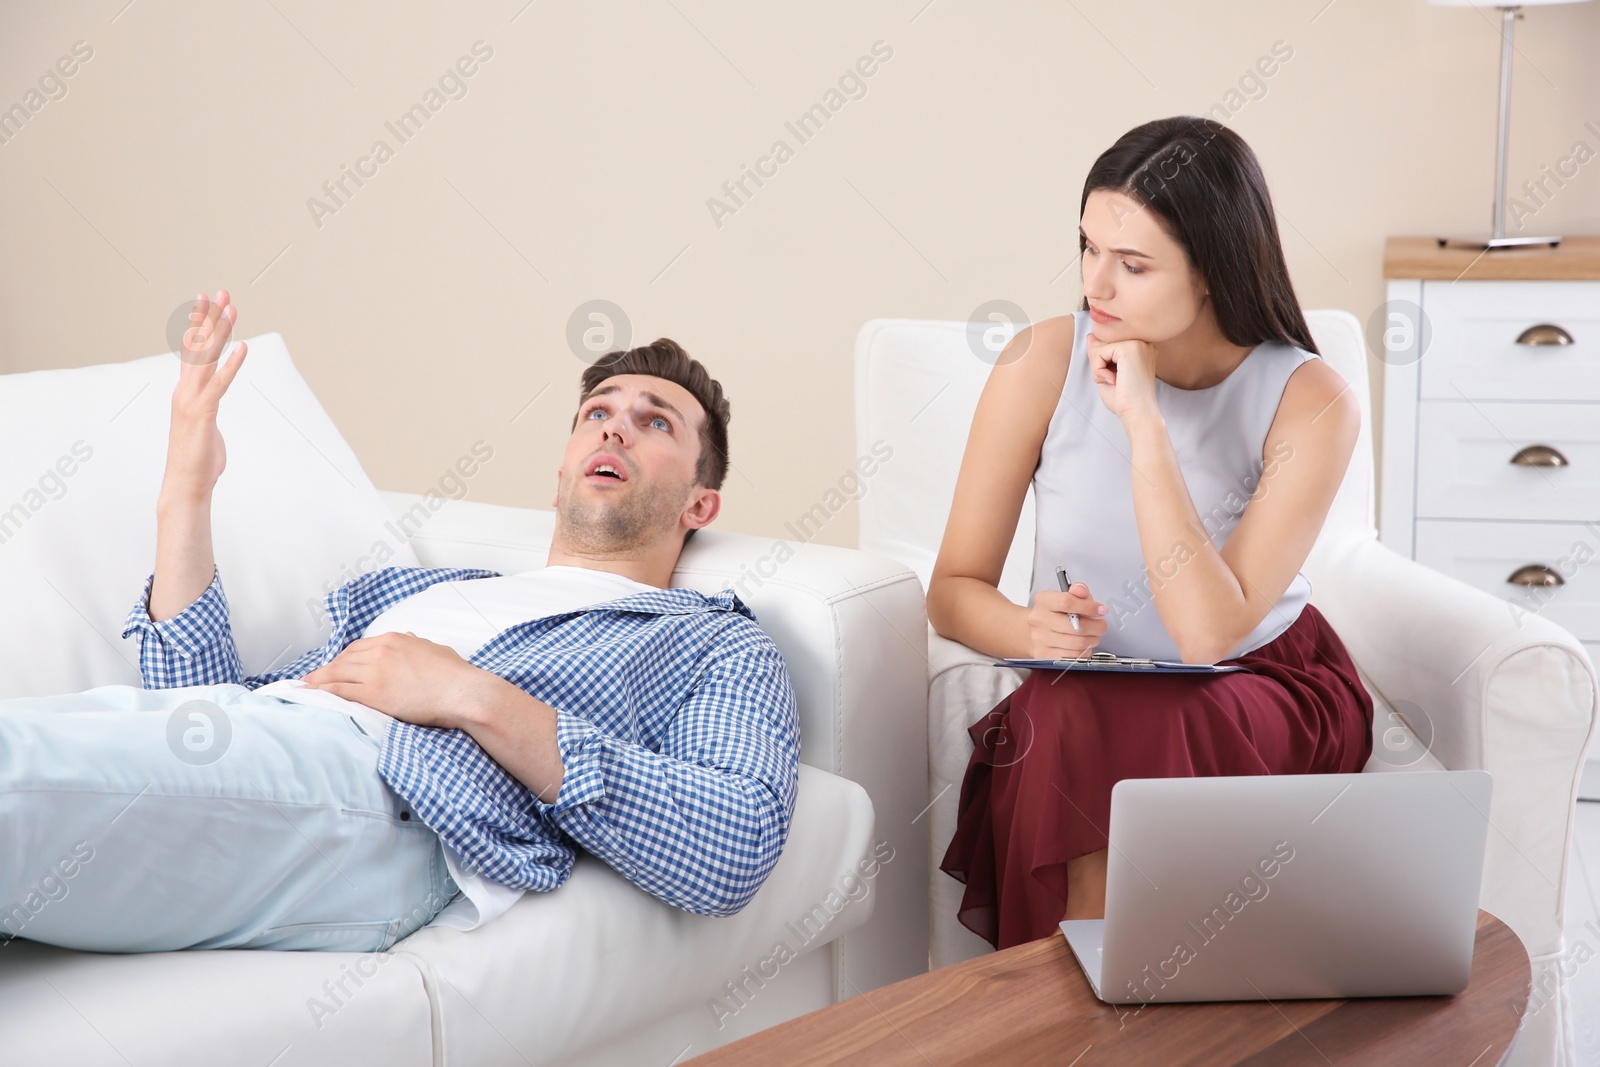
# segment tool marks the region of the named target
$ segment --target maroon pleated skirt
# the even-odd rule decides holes
[[[1124,778],[1359,772],[1370,757],[1373,705],[1342,642],[1321,613],[1307,603],[1294,623],[1270,643],[1229,661],[1252,670],[1218,675],[1149,675],[1080,671],[1032,671],[1024,684],[968,729],[975,746],[962,786],[957,828],[940,868],[966,885],[958,917],[965,926],[1000,949],[1051,935],[1067,907],[1067,862],[1108,847],[1111,787]]]

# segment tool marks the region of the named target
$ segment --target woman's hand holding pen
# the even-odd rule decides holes
[[[1028,613],[1029,659],[1065,659],[1089,656],[1107,629],[1107,606],[1093,599],[1085,583],[1079,582],[1070,585],[1067,591],[1042,590],[1036,595]],[[1077,615],[1077,627],[1073,625],[1072,615]]]

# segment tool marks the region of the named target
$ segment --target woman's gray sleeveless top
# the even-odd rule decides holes
[[[1091,595],[1108,606],[1107,631],[1095,651],[1168,660],[1182,658],[1152,599],[1152,577],[1146,568],[1133,505],[1131,443],[1120,419],[1100,402],[1084,338],[1095,326],[1086,311],[1079,311],[1068,374],[1033,476],[1037,520],[1032,592],[1057,589],[1056,566],[1065,566],[1073,581],[1087,583]],[[1213,545],[1221,551],[1262,477],[1264,443],[1289,377],[1312,353],[1276,341],[1259,344],[1224,381],[1205,389],[1185,390],[1156,379],[1156,397],[1195,508]],[[1290,627],[1310,598],[1311,586],[1303,574],[1297,574],[1275,606],[1245,639],[1220,659],[1234,658],[1268,643]],[[1187,550],[1174,549],[1157,567],[1157,575],[1174,576]]]

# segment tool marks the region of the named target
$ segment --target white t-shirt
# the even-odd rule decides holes
[[[362,637],[409,631],[422,638],[451,647],[465,659],[506,628],[528,620],[568,612],[652,590],[655,588],[615,573],[588,568],[558,565],[510,576],[439,582],[393,605],[374,619],[362,633]],[[443,849],[449,871],[463,895],[444,908],[430,924],[469,930],[503,914],[524,892],[495,883],[474,872],[468,873],[456,852],[446,844]],[[261,687],[255,691],[298,703],[333,709],[350,715],[359,726],[382,743],[393,717],[325,690],[307,687],[301,679],[285,679]]]

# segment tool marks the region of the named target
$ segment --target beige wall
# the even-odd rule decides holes
[[[0,372],[124,360],[165,350],[168,315],[200,288],[233,290],[244,335],[276,330],[380,487],[422,491],[481,438],[496,454],[470,484],[473,499],[546,507],[582,364],[564,340],[572,311],[598,297],[624,308],[640,341],[670,335],[706,362],[731,390],[734,473],[726,489],[724,527],[771,535],[818,500],[853,461],[851,344],[869,317],[965,318],[983,301],[1005,297],[1040,318],[1077,306],[1075,210],[1087,166],[1126,129],[1152,118],[1211,109],[1281,40],[1294,53],[1229,120],[1261,155],[1278,206],[1289,264],[1304,307],[1345,307],[1364,321],[1383,298],[1379,259],[1386,234],[1486,230],[1492,178],[1498,39],[1493,14],[1394,0],[1115,3],[829,2],[783,5],[677,0],[609,4],[513,0],[497,3],[40,3],[0,3],[0,107],[20,101],[79,40],[94,53],[0,150]],[[1536,176],[1600,127],[1600,3],[1532,9],[1519,27],[1511,185]],[[1564,233],[1600,232],[1600,164],[1590,163],[1528,225]],[[785,129],[881,40],[893,53],[807,144]],[[481,40],[493,53],[404,145],[387,128]],[[719,227],[706,203],[781,138],[794,154]],[[306,202],[383,139],[394,153],[336,212],[316,218]],[[820,540],[852,544],[855,518],[844,512]]]

